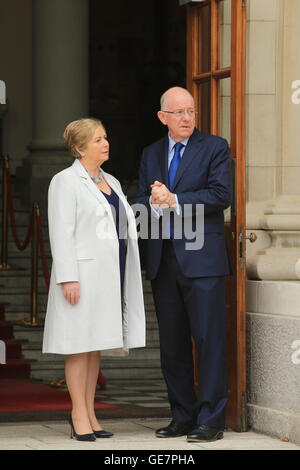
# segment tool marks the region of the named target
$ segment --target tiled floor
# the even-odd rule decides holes
[[[170,423],[170,418],[143,418],[121,419],[118,415],[116,419],[102,419],[101,422],[104,428],[115,433],[112,439],[100,439],[92,443],[81,443],[69,438],[70,430],[66,420],[32,422],[0,423],[0,450],[104,450],[153,450],[160,451],[171,450],[175,451],[182,450],[193,452],[201,450],[300,450],[300,447],[294,444],[250,431],[246,433],[237,433],[230,431],[224,432],[224,439],[213,443],[187,443],[185,436],[173,439],[159,439],[155,437],[155,430]],[[169,404],[167,398],[167,394],[164,382],[149,380],[142,383],[130,381],[119,383],[110,382],[106,391],[98,389],[96,395],[103,402],[122,406],[126,408],[139,407],[144,409],[143,414],[148,413],[147,408],[159,408],[164,409],[164,417],[169,414]]]
[[[132,419],[130,420],[101,420],[104,428],[113,432],[114,436],[109,439],[99,439],[94,442],[83,443],[70,439],[70,430],[66,421],[46,422],[33,423],[31,422],[0,424],[0,450],[95,450],[108,451],[104,455],[112,455],[111,451],[149,450],[164,454],[166,450],[175,452],[181,450],[194,454],[198,451],[213,450],[300,450],[299,446],[260,434],[252,432],[245,433],[225,432],[222,440],[210,443],[188,443],[185,436],[171,439],[160,439],[155,437],[155,429],[166,425],[170,421],[166,419]],[[128,451],[125,455],[131,455]]]
[[[121,405],[125,406],[128,405],[142,407],[169,408],[169,406],[165,384],[163,381],[156,381],[151,380],[143,382],[143,384],[131,381],[114,384],[115,383],[110,383],[105,391],[98,389],[96,393],[96,398],[108,404]]]

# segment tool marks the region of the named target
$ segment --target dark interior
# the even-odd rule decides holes
[[[90,115],[102,120],[107,132],[111,147],[110,160],[103,169],[114,174],[124,184],[130,185],[137,177],[140,157],[143,147],[158,139],[165,134],[165,129],[158,120],[156,114],[159,109],[159,98],[166,89],[174,85],[185,86],[186,82],[186,9],[179,6],[178,0],[135,0],[114,2],[94,0],[90,0]]]

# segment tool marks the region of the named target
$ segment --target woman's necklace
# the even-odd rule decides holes
[[[104,179],[102,175],[101,176],[101,171],[99,167],[99,173],[98,177],[95,177],[91,176],[89,172],[88,173],[90,177],[94,183],[99,183]]]

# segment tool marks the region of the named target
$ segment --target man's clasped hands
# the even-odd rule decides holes
[[[157,210],[161,209],[165,209],[171,207],[176,207],[176,199],[174,194],[170,192],[168,188],[162,183],[158,181],[155,181],[151,186],[151,203],[153,207]]]

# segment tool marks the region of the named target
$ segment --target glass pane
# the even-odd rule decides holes
[[[220,81],[220,136],[226,139],[230,146],[231,132],[231,79],[227,78]],[[229,207],[225,212],[225,221],[228,222],[231,220],[231,211]]]
[[[231,78],[221,79],[220,88],[220,136],[226,139],[230,145],[231,133],[231,88],[230,90],[231,82]]]
[[[211,8],[210,4],[199,8],[199,14],[198,18],[199,24],[199,37],[198,41],[199,45],[199,54],[198,73],[202,73],[207,72],[211,70],[211,63],[210,65],[211,57],[210,51],[211,43]]]
[[[211,86],[210,82],[206,82],[199,85],[199,125],[200,131],[206,133],[210,133],[210,122],[211,114],[210,116],[211,100]]]
[[[221,45],[220,52],[221,50],[220,64],[220,68],[230,67],[231,63],[231,0],[222,0],[220,3],[220,37]]]

